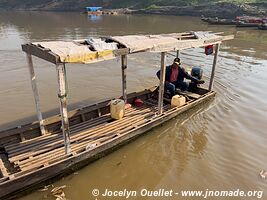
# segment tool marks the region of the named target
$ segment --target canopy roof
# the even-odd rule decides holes
[[[155,35],[138,35],[116,36],[112,36],[97,38],[90,38],[82,40],[66,41],[58,41],[38,42],[30,43],[22,45],[22,50],[29,54],[39,57],[55,64],[64,63],[88,63],[97,62],[114,58],[117,56],[141,52],[165,52],[199,47],[203,47],[208,45],[220,43],[225,40],[229,40],[234,38],[233,35],[223,36],[219,33],[203,32],[190,32],[186,33],[178,33]]]
[[[91,12],[97,11],[102,9],[102,7],[86,7],[87,12],[88,11],[93,11]]]

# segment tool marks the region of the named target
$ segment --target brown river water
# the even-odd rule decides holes
[[[237,28],[233,26],[221,26],[207,25],[199,19],[193,17],[159,16],[155,15],[147,16],[103,16],[96,18],[91,18],[79,13],[21,12],[1,12],[0,17],[0,130],[36,120],[35,110],[25,55],[21,50],[21,44],[29,41],[79,39],[91,36],[137,34],[153,34],[179,32],[195,30],[205,30],[235,34],[235,39],[224,43],[221,47],[215,79],[214,89],[218,94],[213,101],[201,105],[183,115],[173,119],[113,153],[54,183],[54,186],[67,185],[64,190],[67,200],[112,199],[126,199],[126,197],[95,197],[91,194],[93,189],[99,189],[101,195],[107,189],[113,191],[126,189],[139,192],[143,189],[152,190],[165,189],[180,193],[184,190],[223,191],[227,190],[262,191],[262,196],[259,192],[253,197],[210,197],[206,199],[267,199],[267,179],[260,179],[259,174],[262,169],[267,170],[267,31],[259,30],[252,28]],[[69,109],[84,106],[111,97],[115,97],[121,95],[121,82],[120,59],[89,65],[67,65],[67,73],[69,85]],[[128,92],[138,91],[159,84],[155,74],[160,64],[160,54],[144,54],[129,55],[128,80]],[[53,65],[34,57],[35,67],[39,90],[42,110],[46,116],[59,113],[57,94],[56,70]],[[212,56],[205,56],[202,49],[181,51],[181,58],[183,63],[194,66],[201,66],[204,70],[204,78],[207,84],[211,70]],[[46,191],[36,191],[20,199],[27,200],[56,199],[50,193],[51,187]],[[171,197],[128,197],[132,199],[201,199],[205,197],[183,197],[179,194]],[[167,62],[171,64],[174,56],[168,55]]]

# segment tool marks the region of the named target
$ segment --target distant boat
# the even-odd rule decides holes
[[[263,30],[267,30],[267,18],[263,18],[262,21],[262,23],[258,25],[258,29]]]
[[[202,14],[201,19],[202,21],[206,22],[210,19],[208,18],[203,15]]]
[[[86,7],[85,9],[85,13],[92,15],[101,15],[102,13],[102,9],[104,8],[100,7]]]
[[[263,30],[267,30],[267,23],[263,23],[259,25],[258,24],[258,29]]]
[[[258,27],[259,25],[259,23],[249,23],[242,21],[238,21],[240,22],[237,22],[236,26],[239,27]]]
[[[267,19],[265,18],[252,17],[248,16],[243,16],[239,17],[236,17],[237,25],[237,27],[257,27],[261,24],[265,22],[264,21]]]
[[[236,25],[237,22],[235,20],[229,19],[224,19],[214,18],[210,18],[206,21],[210,24],[221,25]]]
[[[237,16],[235,20],[231,19],[221,19],[217,17],[213,18],[204,17],[202,14],[201,19],[201,20],[210,24],[217,25],[235,25],[238,27],[257,27],[264,30],[266,29],[267,18],[261,18],[246,16]]]
[[[264,18],[255,17],[247,16],[237,16],[236,19],[236,21],[240,22],[251,23],[255,23],[257,24],[262,23],[262,22]]]
[[[235,25],[236,23],[236,21],[231,19],[219,19],[218,17],[212,18],[204,17],[202,14],[201,19],[201,20],[210,24],[219,25]]]

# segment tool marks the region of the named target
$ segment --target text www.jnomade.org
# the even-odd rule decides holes
[[[260,200],[263,196],[263,191],[244,191],[239,189],[233,190],[226,190],[222,191],[216,190],[208,190],[210,189],[196,191],[198,190],[186,190],[176,191],[172,189],[170,190],[163,189],[153,190],[143,189],[136,191],[138,190],[129,190],[125,189],[121,190],[112,190],[106,189],[103,191],[101,191],[97,189],[93,189],[91,194],[95,197],[103,197],[107,198],[116,197],[121,197],[127,199],[138,196],[141,197],[173,197],[177,196],[182,197],[202,197],[205,199],[209,197],[245,197],[243,198],[250,197],[254,197]]]

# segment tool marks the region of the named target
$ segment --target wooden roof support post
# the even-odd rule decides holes
[[[180,54],[180,51],[178,49],[176,52],[176,57],[178,58]]]
[[[163,98],[164,92],[165,80],[166,68],[165,64],[166,60],[166,52],[162,52],[161,55],[161,62],[160,79],[159,89],[158,102],[158,114],[162,114],[163,110]]]
[[[33,65],[32,56],[33,55],[27,54],[27,58],[28,66],[30,74],[31,80],[32,89],[34,96],[35,104],[37,113],[38,121],[39,121],[41,134],[44,135],[46,134],[46,131],[44,125],[44,121],[42,116],[42,112],[41,112],[39,96],[37,87],[36,78]]]
[[[122,55],[121,57],[121,61],[122,77],[122,93],[123,99],[125,102],[126,104],[127,102],[127,94],[126,81],[126,77],[127,61],[127,55]]]
[[[179,58],[180,54],[180,50],[177,50],[176,53],[176,57]],[[181,40],[181,38],[178,39]]]
[[[61,65],[56,65],[58,80],[59,87],[59,91],[58,95],[60,102],[60,111],[61,115],[62,129],[65,147],[65,154],[69,154],[71,153],[70,140],[70,133],[68,116],[67,107],[67,92],[66,85],[67,87],[66,77],[66,73],[65,64],[59,64]]]
[[[218,55],[220,46],[220,44],[216,44],[215,51],[215,53],[213,61],[213,65],[211,75],[209,86],[209,91],[211,91],[213,86],[214,79],[216,66],[217,62]]]

